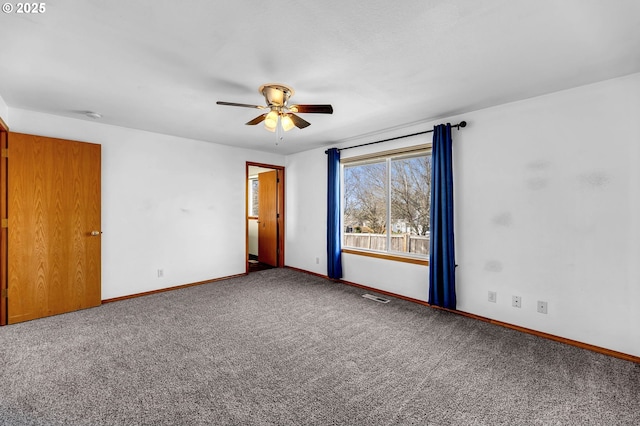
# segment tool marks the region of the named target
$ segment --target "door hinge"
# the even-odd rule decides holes
[[[8,218],[5,218],[1,219],[0,227],[3,228],[8,228]]]
[[[8,148],[2,148],[0,151],[1,154],[0,154],[2,158],[8,158]]]
[[[0,291],[0,298],[4,299],[7,298],[8,298],[8,289],[6,288],[2,288]]]

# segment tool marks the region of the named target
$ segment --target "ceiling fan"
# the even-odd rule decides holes
[[[279,123],[284,131],[291,130],[294,126],[303,129],[311,124],[297,115],[297,113],[303,114],[308,113],[333,114],[333,107],[329,104],[305,105],[288,105],[290,97],[295,93],[291,87],[281,84],[266,84],[259,87],[258,91],[265,97],[266,106],[253,105],[220,101],[216,102],[219,105],[233,106],[250,108],[265,109],[270,110],[244,124],[249,125],[256,125],[264,121],[266,129],[275,133]]]

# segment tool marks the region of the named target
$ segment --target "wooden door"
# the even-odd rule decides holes
[[[278,170],[266,172],[258,174],[258,185],[259,189],[258,196],[258,260],[263,263],[273,266],[278,266],[278,213],[277,209],[278,203]]]
[[[101,149],[100,145],[14,133],[10,133],[8,145],[8,323],[14,323],[100,305],[101,301]]]

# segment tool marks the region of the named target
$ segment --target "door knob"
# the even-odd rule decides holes
[[[93,236],[98,236],[102,233],[99,231],[91,231],[90,235]]]

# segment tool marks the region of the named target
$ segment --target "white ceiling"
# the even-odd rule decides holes
[[[382,0],[354,1],[246,0],[242,1],[180,0],[46,0],[45,14],[0,13],[0,95],[11,108],[21,108],[87,120],[82,111],[98,111],[104,123],[230,145],[287,154],[378,133],[386,129],[423,122],[640,71],[640,0]],[[312,126],[287,132],[284,141],[276,147],[274,134],[259,126],[244,126],[245,122],[260,114],[259,110],[215,105],[217,100],[262,105],[265,99],[257,91],[260,84],[276,82],[292,86],[296,92],[290,103],[334,105],[334,115],[301,114]]]

